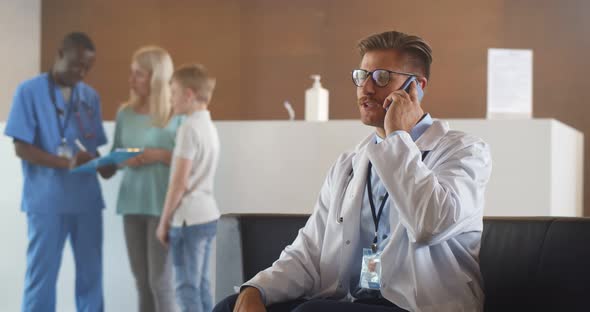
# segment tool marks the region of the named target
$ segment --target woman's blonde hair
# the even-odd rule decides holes
[[[155,46],[145,46],[137,50],[132,57],[132,62],[137,63],[140,68],[150,73],[150,93],[148,97],[147,102],[153,125],[160,127],[165,127],[172,115],[172,110],[170,100],[170,91],[169,82],[172,76],[174,69],[172,59],[169,54],[165,49]],[[130,97],[124,106],[135,107],[140,104],[139,98],[132,89],[130,90]]]

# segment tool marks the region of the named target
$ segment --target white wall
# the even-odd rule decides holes
[[[4,121],[9,111],[15,89],[20,82],[38,73],[40,66],[40,28],[41,4],[40,0],[1,0],[0,5],[0,60],[3,65],[0,71],[0,121]],[[0,198],[0,231],[2,246],[2,260],[0,260],[0,311],[19,311],[23,277],[24,277],[23,265],[26,243],[26,229],[24,225],[24,216],[16,210],[18,197],[12,195],[20,193],[22,177],[14,172],[19,166],[3,145],[0,166],[0,171],[6,178],[0,183],[2,191]]]
[[[0,121],[6,120],[8,114],[14,91],[18,84],[22,81],[33,76],[39,72],[40,68],[40,49],[41,39],[40,35],[41,11],[41,4],[40,0],[0,0],[0,61],[3,65],[0,71]]]

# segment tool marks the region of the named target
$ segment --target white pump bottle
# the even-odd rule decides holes
[[[327,89],[323,88],[320,82],[320,75],[312,75],[311,78],[315,80],[312,87],[306,90],[305,97],[305,121],[328,121],[329,115],[329,92]]]

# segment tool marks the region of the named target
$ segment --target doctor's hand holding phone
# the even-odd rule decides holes
[[[384,127],[387,135],[399,130],[409,132],[417,124],[424,114],[424,112],[421,106],[421,102],[423,95],[423,90],[416,76],[409,76],[399,89],[393,92],[387,96],[383,104],[383,107],[386,111],[384,123]]]

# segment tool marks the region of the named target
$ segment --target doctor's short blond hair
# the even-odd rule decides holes
[[[425,78],[430,79],[430,68],[432,61],[432,49],[426,41],[420,37],[396,31],[389,31],[371,35],[359,41],[357,45],[361,58],[369,51],[391,49],[400,51],[407,56],[407,63],[411,66],[422,70]]]
[[[202,64],[187,64],[179,67],[172,75],[172,81],[175,81],[183,87],[192,90],[195,94],[198,100],[205,103],[209,103],[216,85],[216,79],[209,77],[207,69]]]

